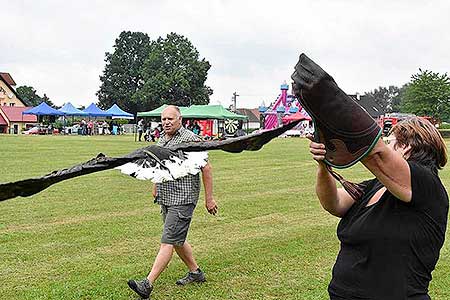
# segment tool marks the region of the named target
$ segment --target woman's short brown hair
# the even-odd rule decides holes
[[[434,169],[441,169],[447,162],[447,154],[446,145],[441,135],[434,125],[424,118],[415,117],[411,117],[396,124],[391,130],[390,134],[394,135],[399,146],[409,146],[412,148],[405,154],[409,155],[408,160],[414,161],[420,164],[428,166]]]

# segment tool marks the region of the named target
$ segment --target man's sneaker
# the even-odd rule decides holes
[[[184,285],[195,282],[201,283],[206,281],[206,279],[204,273],[198,267],[197,271],[193,272],[188,272],[185,277],[181,278],[182,279],[177,280],[176,284],[179,285]]]
[[[135,292],[143,299],[150,299],[150,295],[152,291],[153,287],[147,278],[144,279],[140,281],[132,280],[128,280],[128,286]]]

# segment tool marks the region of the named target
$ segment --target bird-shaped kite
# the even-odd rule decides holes
[[[275,129],[220,141],[207,141],[183,143],[165,148],[153,145],[142,148],[120,157],[108,157],[101,153],[91,160],[67,169],[57,170],[41,177],[32,178],[8,183],[0,184],[0,201],[20,196],[25,197],[33,195],[60,181],[100,171],[116,168],[127,174],[139,179],[148,179],[156,183],[173,180],[190,174],[194,175],[200,172],[201,168],[205,166],[207,161],[207,150],[215,150],[219,149],[227,152],[236,153],[244,151],[255,151],[261,149],[263,145],[298,124],[298,120]]]

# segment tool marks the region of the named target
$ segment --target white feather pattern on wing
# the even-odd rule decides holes
[[[207,164],[208,158],[208,152],[185,152],[182,158],[175,156],[171,156],[169,159],[161,160],[162,166],[150,158],[136,162],[128,163],[115,168],[126,174],[141,180],[150,180],[154,183],[159,183],[167,181],[171,181],[185,176],[198,174],[203,167]]]

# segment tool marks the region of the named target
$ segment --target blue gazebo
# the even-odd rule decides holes
[[[82,111],[85,113],[87,113],[88,116],[93,117],[112,117],[112,114],[102,110],[95,105],[95,103],[91,103],[87,108]]]
[[[70,116],[86,116],[89,114],[76,108],[69,102],[67,102],[64,106],[59,109],[59,111],[64,113],[65,115]]]
[[[65,115],[65,113],[50,107],[47,103],[43,102],[42,103],[35,107],[29,109],[22,112],[22,114],[27,114],[39,116],[61,116]]]
[[[134,119],[134,115],[130,113],[124,111],[116,104],[114,104],[105,112],[112,115],[112,118],[119,118],[130,119]]]

